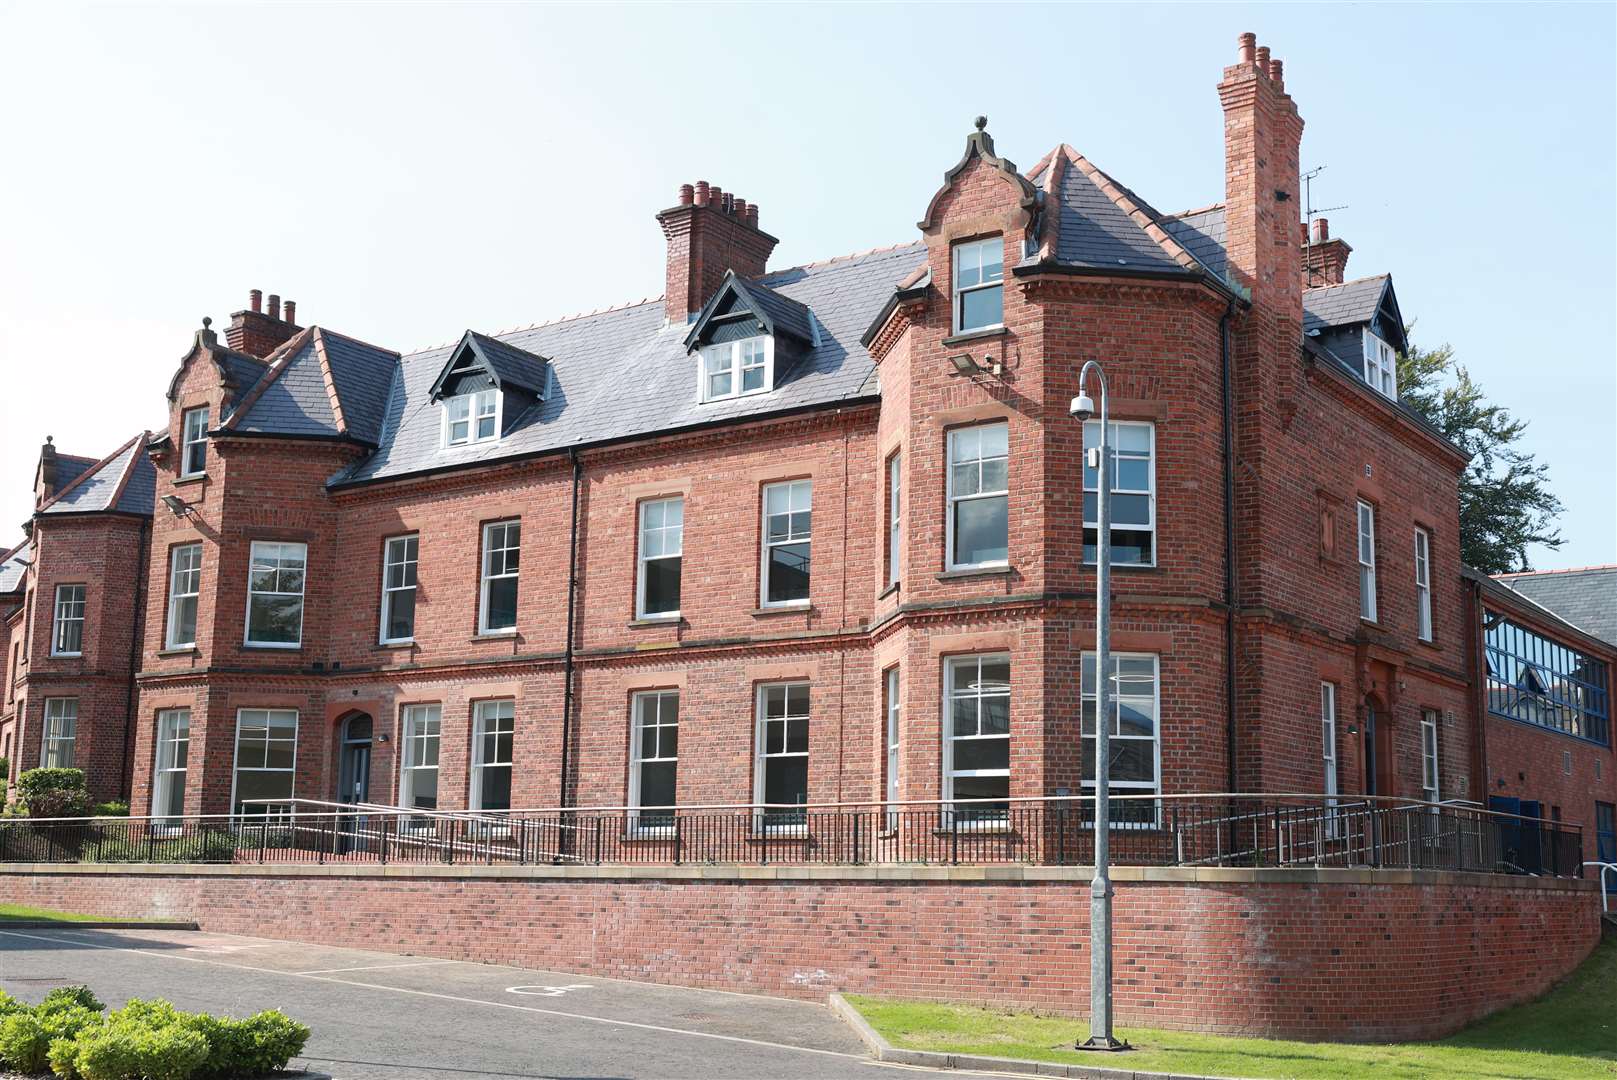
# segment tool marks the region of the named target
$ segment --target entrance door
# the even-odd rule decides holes
[[[350,805],[368,802],[372,740],[372,721],[369,716],[357,715],[350,718],[344,726],[340,752],[338,801]],[[344,817],[340,849],[347,852],[362,847],[366,829],[366,820],[356,815]]]

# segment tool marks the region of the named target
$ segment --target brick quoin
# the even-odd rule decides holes
[[[1440,717],[1440,797],[1483,804],[1496,792],[1540,799],[1585,826],[1584,857],[1592,857],[1594,805],[1617,779],[1611,747],[1491,718],[1481,703],[1480,609],[1461,572],[1457,491],[1464,455],[1305,339],[1305,264],[1341,280],[1347,245],[1305,251],[1297,200],[1301,119],[1276,62],[1248,34],[1217,86],[1225,133],[1224,271],[1202,274],[1157,217],[1065,143],[1023,174],[978,129],[902,246],[793,269],[772,282],[888,257],[910,268],[862,344],[877,368],[864,391],[799,409],[765,407],[718,422],[501,458],[498,452],[353,483],[332,480],[379,449],[353,423],[356,401],[323,358],[336,433],[234,423],[284,387],[298,351],[337,336],[256,293],[221,337],[204,325],[166,390],[168,425],[144,446],[157,474],[149,518],[32,522],[37,558],[0,597],[7,670],[0,745],[13,744],[13,774],[36,763],[45,697],[80,696],[80,752],[98,796],[128,790],[136,813],[150,810],[159,712],[191,710],[186,813],[230,813],[238,711],[287,707],[299,713],[294,796],[337,799],[342,730],[356,716],[374,723],[368,799],[398,801],[402,710],[415,703],[442,707],[438,808],[468,806],[476,703],[514,701],[513,807],[618,806],[629,800],[631,698],[643,689],[680,691],[679,804],[753,801],[757,687],[790,679],[810,686],[809,801],[877,801],[886,793],[884,674],[897,665],[901,698],[900,799],[941,798],[944,671],[949,657],[993,651],[1011,657],[1010,794],[1038,797],[1081,790],[1080,669],[1095,632],[1094,574],[1083,560],[1083,439],[1067,408],[1085,361],[1105,365],[1113,419],[1154,425],[1155,566],[1114,569],[1113,649],[1158,656],[1162,793],[1322,791],[1321,683],[1335,684],[1340,794],[1422,796],[1421,715]],[[1088,895],[1072,887],[631,884],[571,882],[525,892],[512,884],[349,881],[323,899],[313,882],[276,881],[273,909],[235,878],[5,877],[1,887],[80,909],[158,904],[158,881],[178,903],[210,907],[219,927],[429,951],[438,932],[485,959],[459,903],[557,943],[521,955],[552,966],[790,991],[785,954],[844,947],[815,920],[889,917],[880,931],[919,953],[904,975],[845,984],[930,997],[981,984],[982,999],[1056,1005],[1081,988],[1088,960],[1038,961],[1018,990],[1022,957],[1048,932],[1081,942]],[[1431,1035],[1507,1001],[1588,951],[1593,909],[1552,891],[1435,886],[1386,894],[1387,937],[1365,934],[1361,894],[1336,886],[1167,891],[1167,884],[1130,891],[1119,941],[1127,1016],[1191,1026],[1289,1032],[1358,1033],[1326,994],[1340,972],[1429,970],[1380,1015]],[[667,320],[655,336],[677,340],[730,273],[763,276],[776,239],[758,228],[757,206],[702,181],[655,216],[667,244],[665,297],[629,307]],[[1008,565],[988,574],[947,571],[948,433],[992,421],[1008,426]],[[1067,179],[1093,184],[1186,274],[1062,262],[1060,201]],[[813,483],[811,602],[801,609],[760,608],[763,487],[802,478]],[[244,646],[250,547],[257,540],[308,545],[301,646],[292,650]],[[635,618],[637,513],[645,500],[684,497],[682,610],[677,621]],[[1005,270],[1001,329],[953,334],[954,245],[998,237]],[[516,633],[477,633],[482,526],[510,518],[522,522]],[[415,635],[407,644],[378,643],[384,544],[404,533],[420,537]],[[46,657],[53,582],[88,583],[96,652],[71,665]],[[165,648],[171,553],[190,542],[203,547],[195,647]],[[1355,513],[1361,499],[1377,508],[1378,618],[1360,619]],[[1279,959],[1285,991],[1223,998],[1202,983],[1261,954]],[[568,959],[600,930],[625,950],[688,940],[690,964]],[[206,405],[211,419],[204,476],[180,476],[184,413]],[[1415,529],[1430,534],[1432,636],[1416,634]],[[888,464],[897,453],[902,481],[896,576],[888,569]],[[1617,669],[1617,651],[1542,613],[1540,626]],[[754,924],[786,937],[745,964],[727,951]],[[697,943],[680,921],[703,903],[716,906]],[[926,921],[952,904],[947,945]],[[1523,942],[1558,950],[1538,969]],[[1020,936],[976,938],[1012,919]],[[557,324],[586,335],[592,315]]]

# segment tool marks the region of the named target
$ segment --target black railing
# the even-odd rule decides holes
[[[327,863],[679,865],[692,864],[868,865],[1089,865],[1093,857],[1093,798],[1055,797],[987,802],[570,809],[459,812],[292,801],[247,815],[71,819],[0,818],[0,863]],[[1117,866],[1400,868],[1568,876],[1582,875],[1581,826],[1457,805],[1372,798],[1215,794],[1183,796],[1115,796],[1111,803],[1110,859]]]

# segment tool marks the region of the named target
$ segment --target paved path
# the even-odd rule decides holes
[[[822,1006],[792,1000],[619,981],[576,975],[193,932],[140,930],[0,930],[0,989],[34,1002],[55,985],[84,983],[111,1005],[133,997],[165,997],[181,1008],[241,1016],[274,1006],[309,1024],[314,1032],[299,1063],[342,1080],[443,1080],[508,1077],[562,1080],[773,1078],[884,1080],[889,1077],[963,1075],[884,1065],[869,1060],[858,1040]]]

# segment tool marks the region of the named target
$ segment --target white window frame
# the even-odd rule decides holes
[[[57,584],[55,591],[50,655],[54,657],[79,657],[83,656],[87,599],[87,585],[81,584]],[[78,626],[78,649],[62,649],[64,632],[75,622]]]
[[[509,518],[485,523],[482,528],[482,541],[480,555],[480,577],[478,629],[479,636],[497,636],[514,635],[517,631],[515,620],[510,627],[491,627],[488,622],[490,585],[492,581],[507,578],[515,578],[518,582],[518,603],[520,598],[521,518]],[[505,530],[509,527],[515,527],[517,531],[515,547],[508,545],[508,533],[502,532],[502,545],[498,550],[502,553],[515,551],[517,560],[516,570],[510,569],[509,560],[501,557],[501,571],[497,573],[491,571],[494,550],[491,546],[493,531],[497,529]]]
[[[1397,384],[1396,353],[1392,346],[1366,327],[1364,331],[1364,376],[1367,383],[1379,393],[1396,402],[1399,396]]]
[[[1150,819],[1141,821],[1124,820],[1114,808],[1110,820],[1112,830],[1151,829],[1160,827],[1162,784],[1163,777],[1161,756],[1162,748],[1161,669],[1160,655],[1155,653],[1125,652],[1111,651],[1108,656],[1114,665],[1123,660],[1149,660],[1152,664],[1153,766],[1154,776],[1151,782],[1110,780],[1109,789],[1114,796],[1125,792],[1157,795]],[[1082,727],[1082,705],[1096,696],[1083,693],[1081,687],[1082,664],[1094,662],[1096,655],[1093,651],[1084,651],[1080,657],[1080,710],[1079,723],[1080,745],[1080,790],[1092,792],[1096,782],[1082,780],[1083,762],[1090,752],[1084,745]],[[1144,695],[1121,692],[1121,687],[1115,684],[1109,692],[1109,702],[1112,708],[1114,728],[1120,716],[1121,702],[1124,697],[1139,699]],[[1113,729],[1109,734],[1109,746],[1121,741],[1144,741],[1140,736],[1123,736]],[[1097,668],[1097,687],[1102,674]],[[1103,719],[1097,714],[1097,725]]]
[[[952,317],[951,324],[953,333],[958,334],[992,330],[1003,327],[1004,271],[1004,237],[1000,233],[990,237],[954,244],[951,255],[953,294],[951,298]],[[999,289],[1002,299],[1002,314],[1000,322],[976,327],[964,328],[962,319],[965,296],[970,293],[987,289]],[[974,285],[960,286],[962,254],[971,253],[976,256],[979,270],[985,264],[981,258],[981,252],[992,249],[997,254],[1000,267],[999,275],[991,280],[980,280]]]
[[[946,441],[946,566],[949,571],[1009,566],[1010,536],[1009,478],[1009,424],[1004,420],[952,429],[948,431]],[[1006,506],[1006,555],[1005,559],[968,563],[955,561],[956,515],[957,504],[991,499],[1004,499]],[[968,460],[957,460],[957,449],[962,436],[968,433],[980,433],[995,428],[1004,429],[1006,446],[1005,463],[1005,488],[988,491],[980,489],[972,494],[956,495],[954,475],[956,464],[977,464],[980,486],[984,463],[996,460],[995,456],[984,457],[980,455]]]
[[[1148,523],[1143,527],[1131,524],[1121,524],[1114,519],[1109,524],[1111,531],[1150,532],[1152,539],[1150,561],[1119,563],[1114,544],[1112,566],[1125,565],[1152,567],[1157,566],[1156,501],[1155,468],[1156,464],[1155,423],[1147,421],[1109,420],[1110,431],[1108,439],[1108,448],[1112,456],[1109,470],[1113,495],[1143,495],[1147,497]],[[1139,451],[1120,452],[1117,432],[1124,428],[1144,428],[1148,436],[1147,464],[1148,468],[1147,486],[1144,490],[1118,487],[1119,470],[1115,466],[1120,456],[1137,461]],[[1099,420],[1090,420],[1083,425],[1085,451],[1091,446],[1090,432],[1099,430]],[[1096,488],[1089,487],[1086,467],[1082,490],[1085,495],[1094,492],[1098,495],[1098,474]],[[1084,529],[1096,529],[1098,542],[1098,522],[1090,519],[1085,513]],[[1085,565],[1093,565],[1095,560],[1085,557]]]
[[[674,834],[674,824],[646,824],[641,821],[641,812],[644,808],[642,789],[642,771],[645,764],[673,763],[676,807],[678,792],[678,754],[677,747],[681,694],[678,689],[669,688],[636,692],[631,697],[631,733],[629,786],[629,827],[632,834],[639,836],[665,836]],[[647,726],[643,709],[649,702],[654,710],[653,724],[658,730],[658,755],[650,758],[644,757],[643,734]],[[675,728],[675,754],[662,754],[661,735],[664,728]],[[673,702],[673,722],[665,722],[663,710],[668,700]]]
[[[197,629],[200,613],[200,584],[203,554],[201,543],[190,543],[175,546],[170,552],[169,590],[164,637],[165,649],[195,648]],[[179,640],[176,635],[180,608],[187,599],[193,602],[191,640]]]
[[[41,743],[41,768],[73,768],[76,757],[76,733],[80,699],[76,697],[49,697],[44,700],[44,719]]]
[[[441,804],[443,798],[441,763],[443,729],[441,703],[416,703],[405,706],[401,709],[398,795],[400,808],[410,813],[430,815],[442,808],[440,804],[428,810],[412,806],[417,773],[431,771],[437,780],[435,799]],[[433,818],[429,816],[405,818],[404,827],[415,830],[429,830],[433,828]],[[412,763],[417,756],[422,756],[429,741],[435,741],[437,752],[431,765]],[[428,733],[424,728],[428,721],[437,721],[437,731]]]
[[[1360,617],[1362,621],[1376,622],[1378,610],[1376,578],[1375,523],[1375,506],[1362,499],[1357,501],[1356,521],[1357,557],[1359,569],[1360,599]]]
[[[897,586],[902,579],[902,451],[894,451],[887,460],[887,496],[888,532],[887,555],[888,566],[887,583],[889,587]]]
[[[1430,580],[1430,563],[1431,539],[1429,531],[1422,527],[1417,526],[1414,531],[1415,555],[1414,561],[1417,607],[1417,635],[1420,640],[1428,642],[1433,640],[1432,599]]]
[[[761,508],[762,512],[760,538],[760,608],[789,608],[810,606],[812,600],[813,516],[813,482],[811,477],[765,484],[762,489]],[[810,594],[804,598],[776,601],[769,600],[771,551],[774,547],[794,545],[807,542],[810,552]],[[801,536],[790,531],[790,524],[785,538],[771,541],[769,527],[769,492],[778,489],[788,490],[786,517],[802,511],[794,509],[800,492],[807,491],[807,511],[811,517],[809,531]]]
[[[301,648],[304,616],[306,612],[305,598],[308,575],[308,545],[300,542],[270,541],[253,541],[250,546],[248,572],[246,586],[247,599],[244,630],[244,645],[257,648],[296,649]],[[252,609],[255,596],[279,597],[286,596],[296,596],[298,600],[298,633],[296,641],[288,642],[259,642],[252,638]],[[255,590],[253,586],[253,565],[258,561],[260,549],[278,548],[275,557],[278,561],[285,557],[284,550],[295,549],[301,552],[302,562],[302,575],[299,589],[295,592]]]
[[[512,697],[477,700],[473,706],[471,769],[469,797],[469,807],[473,812],[502,813],[502,808],[490,809],[484,806],[488,769],[506,769],[511,777],[512,798],[514,798],[515,702]],[[493,733],[496,737],[496,753],[498,753],[498,734],[511,735],[510,761],[490,761],[486,759],[486,735]],[[489,831],[502,835],[508,832],[508,823],[502,823]],[[442,746],[440,725],[440,755]]]
[[[1421,753],[1422,765],[1422,797],[1424,801],[1437,805],[1441,800],[1441,782],[1439,736],[1439,712],[1432,709],[1422,709],[1420,723],[1422,747]],[[1438,812],[1434,805],[1431,812]]]
[[[402,637],[390,637],[388,632],[391,621],[391,610],[395,595],[407,592],[418,594],[419,554],[420,534],[413,533],[390,537],[385,540],[382,573],[379,637],[380,644],[402,644],[414,641],[415,615],[412,611],[410,634]],[[395,567],[408,568],[409,585],[391,585],[391,570]],[[416,544],[414,553],[409,552],[412,540]]]
[[[648,611],[646,592],[648,563],[675,559],[681,561],[681,603],[683,596],[683,576],[682,571],[684,504],[684,497],[680,495],[646,500],[640,503],[637,510],[637,539],[636,594],[635,609],[637,618],[678,618],[681,614],[679,606],[667,611]],[[663,524],[655,527],[648,525],[649,512],[655,505],[663,508]],[[650,533],[660,534],[661,554],[648,555]],[[667,521],[668,509],[676,504],[679,509],[679,524],[670,526]],[[669,550],[671,540],[674,550]]]
[[[809,795],[807,764],[811,754],[813,702],[810,683],[800,680],[758,684],[755,695],[754,805],[759,808],[754,814],[754,831],[770,835],[807,835],[807,822],[769,822],[764,807],[767,762],[772,759],[801,758],[805,761],[805,806]],[[772,719],[766,717],[767,694],[772,690],[781,690],[790,702],[790,689],[802,686],[808,699],[807,712],[802,714],[786,713],[783,717]],[[810,746],[801,752],[788,750],[789,744],[790,721],[800,716],[808,726]],[[783,729],[782,751],[768,751],[768,723],[782,723]],[[776,809],[777,814],[790,812]]]
[[[942,797],[944,810],[953,813],[957,808],[954,803],[956,778],[1006,777],[1007,799],[1010,795],[1011,771],[1010,767],[1012,695],[1008,677],[1005,691],[964,693],[957,690],[956,667],[971,663],[980,676],[982,664],[1004,662],[1009,676],[1011,657],[1007,652],[943,656],[943,698],[941,714],[942,758]],[[1007,748],[1007,768],[959,770],[954,766],[954,750],[956,741],[983,741],[1003,739]],[[1008,812],[991,810],[978,803],[969,803],[958,809],[964,814],[979,813],[990,816],[956,821],[956,828],[977,830],[1003,828],[1008,824]],[[978,709],[978,734],[962,736],[954,732],[953,706],[957,697],[975,699]],[[1007,730],[1004,734],[982,734],[981,721],[983,701],[1002,697],[1006,700]]]
[[[1337,748],[1336,687],[1331,681],[1321,681],[1321,716],[1323,789],[1325,808],[1325,836],[1330,839],[1338,839],[1340,832],[1340,819],[1338,809],[1338,799],[1340,783],[1339,764]]]
[[[288,773],[291,777],[287,798],[288,802],[296,797],[296,771],[301,718],[297,709],[241,707],[237,710],[231,778],[230,813],[236,821],[250,820],[261,822],[276,820],[290,813],[290,808],[276,812],[266,809],[261,815],[237,812],[237,794],[241,769],[242,721],[246,713],[264,713],[266,732],[266,762],[268,745],[271,740],[267,733],[274,727],[270,722],[272,716],[292,716],[292,764],[288,768],[254,767],[249,771],[269,773]]]
[[[709,402],[770,392],[773,388],[775,365],[775,344],[773,336],[765,334],[707,345],[700,350],[698,401]],[[711,389],[712,377],[726,373],[730,379],[729,390],[715,394]],[[742,389],[746,373],[762,369],[762,385],[751,389]]]
[[[160,710],[157,715],[157,732],[153,770],[151,812],[154,831],[160,834],[180,832],[182,825],[184,791],[188,776],[191,709],[182,707]],[[181,815],[169,814],[164,808],[170,799],[176,779],[180,785]],[[175,766],[181,742],[186,746],[186,765]],[[184,720],[184,738],[179,737],[181,716]]]
[[[442,411],[442,445],[447,448],[499,441],[503,423],[503,395],[496,386],[443,399]],[[478,429],[484,419],[492,421],[491,434],[479,436]],[[457,439],[454,434],[455,425],[466,424],[466,433]]]
[[[181,453],[179,478],[188,479],[205,475],[207,451],[208,405],[187,410],[182,414]],[[193,448],[200,448],[201,461],[197,467],[192,467]]]
[[[902,683],[899,664],[884,671],[884,795],[887,806],[886,830],[890,832],[897,829],[899,817],[900,776],[902,737]]]

